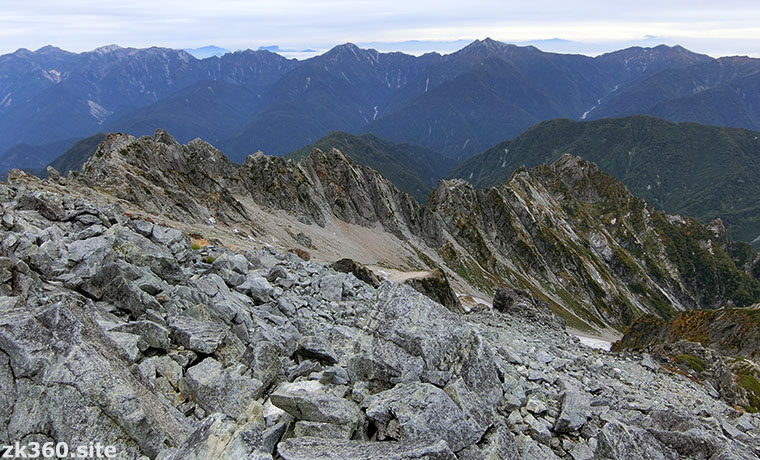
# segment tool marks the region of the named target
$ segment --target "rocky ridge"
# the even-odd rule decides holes
[[[441,181],[423,207],[373,170],[357,164],[336,150],[325,152],[316,149],[301,163],[254,153],[238,168],[220,152],[200,139],[183,146],[160,130],[154,136],[137,139],[126,135],[111,134],[82,171],[56,185],[89,196],[94,188],[104,197],[152,216],[201,225],[201,230],[212,223],[232,229],[238,242],[243,235],[254,239],[277,233],[279,246],[296,246],[321,254],[321,260],[341,259],[354,241],[354,258],[362,263],[411,270],[443,270],[459,292],[489,299],[498,287],[509,286],[530,291],[577,328],[598,329],[610,326],[620,330],[636,318],[647,313],[667,318],[679,311],[728,305],[743,306],[760,299],[760,282],[752,275],[755,264],[736,258],[719,220],[707,227],[694,220],[660,213],[631,195],[624,186],[579,157],[565,155],[551,165],[516,171],[507,183],[478,191],[462,180]],[[49,182],[24,181],[17,175],[10,180],[44,188]],[[267,225],[274,214],[281,220]]]
[[[662,370],[637,354],[615,355],[588,349],[566,333],[543,303],[524,291],[499,291],[497,308],[464,314],[455,313],[409,287],[385,281],[375,288],[352,275],[265,246],[250,252],[212,245],[197,247],[185,233],[127,215],[117,206],[101,206],[87,200],[18,186],[0,185],[2,212],[0,326],[0,442],[68,442],[71,446],[97,440],[117,447],[119,458],[132,459],[457,459],[517,458],[528,459],[752,459],[760,455],[760,417],[732,409],[697,382]]]

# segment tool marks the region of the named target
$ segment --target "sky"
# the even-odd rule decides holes
[[[755,0],[624,1],[540,0],[525,1],[497,0],[448,0],[426,1],[398,0],[300,0],[261,1],[225,0],[203,1],[181,0],[65,0],[0,0],[0,55],[22,48],[33,50],[49,44],[71,51],[79,52],[110,44],[137,47],[160,46],[186,49],[213,45],[232,50],[278,45],[285,56],[303,58],[347,42],[384,51],[403,51],[418,55],[428,51],[451,52],[474,40],[488,37],[508,43],[533,44],[546,51],[571,52],[593,55],[635,45],[679,44],[694,51],[714,56],[741,55],[760,57],[760,4]]]

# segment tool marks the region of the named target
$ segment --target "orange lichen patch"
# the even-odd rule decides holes
[[[692,311],[677,315],[673,320],[671,326],[671,330],[674,335],[680,338],[691,341],[700,343],[705,346],[708,344],[708,337],[711,323],[715,315],[715,311]]]
[[[125,215],[128,219],[133,220],[144,220],[151,223],[154,223],[153,219],[149,217],[146,217],[132,214],[127,212]]]
[[[663,365],[662,368],[673,373],[681,375],[691,380],[696,383],[701,383],[700,380],[695,377],[691,375],[687,372],[683,370],[673,367],[667,365]]]
[[[190,234],[191,242],[191,247],[195,250],[197,250],[204,247],[210,246],[211,244],[207,239],[203,238],[199,235],[195,234]]]
[[[288,250],[288,252],[295,254],[303,260],[308,261],[309,261],[311,257],[309,252],[299,248],[293,248]]]
[[[688,372],[668,365],[662,365],[662,368],[672,373],[678,374],[686,377],[690,377],[689,376]]]

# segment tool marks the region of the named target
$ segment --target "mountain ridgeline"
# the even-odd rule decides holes
[[[302,161],[315,147],[325,152],[336,148],[358,163],[376,170],[401,190],[411,195],[421,203],[425,202],[436,183],[450,171],[456,164],[453,160],[443,157],[430,150],[410,144],[397,144],[385,141],[372,134],[366,134],[359,136],[343,132],[333,132],[314,143],[287,154],[283,157]]]
[[[620,119],[607,119],[588,122],[576,122],[569,120],[553,120],[538,124],[512,140],[503,142],[465,161],[450,173],[450,177],[464,178],[479,188],[489,187],[508,180],[514,170],[522,165],[530,167],[555,161],[565,153],[572,153],[597,164],[603,170],[624,183],[632,193],[659,209],[698,218],[706,222],[716,218],[722,219],[732,238],[749,242],[760,238],[760,184],[754,179],[760,175],[760,133],[741,129],[704,126],[693,123],[673,123],[647,116],[634,116]]]
[[[462,180],[440,181],[424,205],[399,190],[377,172],[350,159],[338,150],[313,150],[300,162],[258,154],[248,157],[242,166],[236,166],[211,145],[196,139],[184,147],[161,130],[153,136],[137,139],[127,135],[110,135],[80,172],[60,181],[69,189],[116,199],[149,213],[180,222],[232,226],[237,234],[262,235],[265,219],[260,212],[291,217],[286,230],[292,237],[298,227],[312,242],[327,228],[336,242],[361,232],[371,241],[394,239],[383,256],[399,253],[405,269],[442,269],[461,290],[480,296],[490,296],[497,287],[508,286],[523,289],[550,305],[573,326],[587,329],[612,327],[620,329],[645,313],[667,318],[682,310],[748,305],[760,299],[759,260],[745,245],[730,242],[719,220],[706,226],[693,219],[671,216],[655,210],[593,164],[572,155],[563,155],[551,164],[519,169],[505,182],[487,189],[476,189]],[[304,238],[283,237],[279,244],[299,244]],[[313,250],[322,243],[309,243]]]
[[[455,53],[415,56],[361,49],[351,44],[340,45],[319,56],[302,61],[290,60],[265,50],[236,52],[199,60],[184,51],[160,48],[136,49],[110,46],[77,55],[49,46],[33,52],[24,49],[0,57],[0,153],[22,143],[41,150],[33,155],[12,155],[0,160],[0,167],[43,167],[79,139],[101,131],[124,132],[136,135],[150,134],[157,128],[166,129],[183,143],[199,136],[225,150],[236,163],[257,150],[278,156],[312,143],[334,130],[375,134],[390,142],[416,144],[458,161],[517,135],[540,121],[555,118],[584,119],[610,114],[655,113],[666,118],[760,129],[756,104],[752,103],[755,59],[737,58],[714,59],[677,47],[631,48],[595,57],[547,53],[530,46],[522,47],[486,39],[476,41]],[[66,144],[52,150],[40,147],[66,140]]]

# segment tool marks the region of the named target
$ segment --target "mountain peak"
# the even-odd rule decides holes
[[[107,45],[99,47],[93,50],[93,52],[97,53],[102,55],[112,53],[117,51],[123,49],[121,46],[114,44],[109,44],[111,45]]]
[[[521,50],[539,51],[538,49],[532,46],[518,46],[513,44],[509,44],[488,38],[481,40],[476,40],[471,43],[456,53],[454,54],[474,55],[482,57],[486,57],[502,55],[506,53],[515,52]]]
[[[482,40],[477,39],[462,49],[464,50],[471,49],[475,49],[498,50],[509,46],[511,46],[502,42],[494,40],[488,37]]]
[[[597,57],[618,56],[624,56],[633,57],[657,55],[663,57],[683,56],[690,57],[695,63],[712,60],[709,56],[693,52],[679,45],[670,46],[670,45],[661,44],[653,47],[634,46],[611,52],[603,54]]]
[[[65,52],[60,48],[56,47],[52,45],[46,45],[36,50],[35,53],[44,54],[54,53],[58,53]]]
[[[342,60],[346,59],[351,60],[360,60],[368,58],[372,58],[379,53],[375,50],[369,50],[361,48],[351,42],[339,45],[334,47],[321,56],[334,60]]]
[[[355,162],[346,155],[338,148],[322,149],[314,146],[306,158],[306,162],[310,164],[333,164],[337,162],[341,163],[346,162],[353,164]]]
[[[335,53],[344,52],[351,52],[356,53],[362,50],[358,46],[350,42],[339,45],[337,45],[331,49],[328,53],[337,52]]]
[[[362,53],[367,51],[360,48],[353,43],[348,42],[343,44],[335,46],[326,53],[325,52],[325,56],[358,56]]]
[[[29,49],[25,48],[19,48],[13,53],[12,54],[16,56],[28,56],[32,54],[32,53]]]

